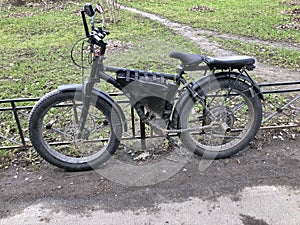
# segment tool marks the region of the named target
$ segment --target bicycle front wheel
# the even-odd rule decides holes
[[[261,125],[262,115],[262,109],[260,100],[256,94],[251,91],[249,86],[243,82],[233,79],[222,79],[213,81],[196,90],[200,98],[196,101],[190,97],[186,101],[181,110],[180,117],[180,127],[186,130],[180,134],[180,138],[185,146],[196,154],[210,159],[217,158],[225,158],[245,148],[254,138]]]
[[[122,130],[120,119],[113,111],[112,106],[102,99],[95,95],[92,96],[92,100],[89,109],[84,127],[80,136],[78,135],[79,121],[83,107],[82,96],[82,92],[78,91],[64,92],[58,91],[54,91],[44,97],[36,104],[31,113],[29,123],[29,133],[32,144],[35,149],[45,160],[54,165],[67,170],[75,171],[90,170],[105,162],[116,150],[119,144]]]

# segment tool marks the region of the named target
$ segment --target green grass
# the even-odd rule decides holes
[[[0,150],[0,169],[2,169],[9,166],[11,163],[11,162],[15,157],[15,151],[10,150],[6,151],[4,150]]]
[[[265,94],[264,97],[265,98],[263,106],[264,116],[265,119],[270,115],[274,113],[275,112],[279,113],[278,114],[263,123],[263,126],[286,125],[299,125],[300,119],[299,110],[287,107],[281,112],[277,110],[287,104],[298,95],[295,93],[286,93],[284,94]],[[297,102],[294,102],[293,106],[296,107],[299,105]],[[297,128],[293,129],[297,132],[299,132],[299,128]]]
[[[126,67],[163,72],[176,73],[178,63],[180,62],[178,60],[174,60],[168,57],[169,53],[176,50],[179,51],[195,52],[200,53],[196,46],[186,40],[182,37],[174,34],[172,30],[156,22],[146,19],[143,17],[136,14],[132,14],[126,11],[122,11],[120,19],[120,22],[107,28],[112,32],[108,39],[116,39],[125,43],[129,43],[132,47],[121,54],[110,54],[109,49],[107,54],[108,56],[106,63],[121,67]]]
[[[219,32],[245,36],[262,40],[280,41],[284,43],[300,43],[300,34],[299,30],[286,29],[282,30],[277,27],[283,24],[287,24],[291,22],[292,18],[299,18],[300,15],[288,15],[284,12],[299,8],[300,6],[288,4],[289,1],[275,0],[267,0],[263,1],[257,0],[252,0],[248,1],[244,0],[227,0],[217,1],[209,0],[202,3],[195,0],[180,1],[162,0],[154,0],[150,1],[142,0],[123,1],[124,4],[146,11],[161,15],[169,19],[198,28],[202,28]],[[281,48],[274,48],[260,44],[246,43],[245,41],[231,40],[217,38],[213,38],[225,47],[238,53],[254,56],[262,62],[270,63],[277,66],[293,68],[300,68],[300,54],[298,51]],[[212,10],[202,11],[194,11],[190,9],[198,5],[207,7]]]
[[[80,69],[74,66],[70,58],[70,53],[72,45],[76,40],[84,36],[84,32],[79,12],[83,4],[69,4],[65,3],[64,10],[55,10],[45,11],[37,7],[13,7],[8,10],[7,5],[3,5],[0,17],[0,30],[1,34],[0,39],[1,64],[0,64],[2,72],[0,76],[0,98],[39,97],[54,89],[59,85],[69,83],[81,83],[81,73]],[[164,69],[175,72],[174,64],[166,64],[170,65],[162,68],[155,63],[167,58],[169,51],[176,48],[180,49],[184,48],[190,51],[197,51],[195,47],[181,37],[176,36],[167,28],[159,24],[136,15],[125,12],[121,12],[120,21],[117,25],[108,25],[107,29],[111,31],[110,39],[115,39],[132,44],[132,49],[121,57],[117,54],[113,55],[107,54],[111,57],[107,62],[113,65],[123,66],[130,65],[136,66],[138,65],[142,68],[151,70]]]
[[[161,15],[169,19],[198,28],[206,29],[226,33],[230,33],[247,36],[259,38],[259,39],[284,41],[300,43],[300,37],[299,30],[281,30],[276,28],[282,24],[286,24],[291,22],[292,16],[282,13],[282,12],[300,7],[286,4],[289,1],[275,0],[221,0],[217,1],[213,0],[208,0],[203,2],[195,0],[178,1],[168,0],[154,0],[150,1],[146,0],[133,0],[129,1],[125,1],[122,3],[146,11]],[[207,6],[215,11],[191,11],[190,9],[198,5],[203,6]]]
[[[0,76],[1,88],[0,98],[36,97],[41,95],[53,88],[57,84],[65,82],[78,82],[79,73],[76,71],[69,58],[71,45],[75,38],[83,33],[79,28],[78,21],[76,14],[70,9],[66,12],[57,10],[43,11],[37,7],[14,7],[9,10],[5,7],[2,7],[0,25],[0,29],[2,34],[0,38],[1,45],[0,50],[3,53],[2,58],[2,72]]]
[[[81,77],[80,70],[72,64],[69,56],[72,44],[79,38],[84,36],[79,12],[82,7],[82,3],[67,2],[62,5],[64,10],[49,9],[44,11],[42,7],[12,7],[8,10],[8,4],[4,4],[1,8],[0,21],[0,49],[1,53],[0,98],[38,97],[64,83],[81,83]],[[280,11],[295,7],[284,4],[280,1],[235,1],[231,0],[225,1],[206,1],[205,5],[216,10],[212,12],[189,11],[191,7],[199,5],[197,1],[190,0],[182,2],[166,0],[160,1],[155,0],[151,1],[133,0],[125,3],[141,9],[161,14],[171,19],[198,27],[259,37],[263,39],[290,40],[299,41],[299,32],[289,31],[280,31],[276,29],[277,24],[284,22],[289,16],[280,14]],[[120,22],[114,26],[110,25],[106,28],[111,31],[110,39],[117,39],[131,44],[132,48],[121,54],[109,54],[109,48],[107,63],[117,66],[131,66],[137,68],[170,72],[175,72],[174,67],[177,63],[166,57],[171,50],[184,50],[194,52],[199,51],[181,37],[173,34],[171,30],[157,23],[137,15],[122,11],[120,15]],[[223,41],[223,45],[242,53],[257,56],[274,64],[299,68],[299,52],[277,49],[271,49],[266,47],[247,44],[237,41]],[[267,51],[261,51],[262,47]]]
[[[276,48],[260,44],[248,43],[236,40],[228,40],[217,38],[212,38],[228,49],[232,50],[238,53],[246,55],[250,55],[257,58],[261,62],[262,62],[282,67],[295,68],[300,68],[300,52],[295,50],[291,50],[282,48]]]

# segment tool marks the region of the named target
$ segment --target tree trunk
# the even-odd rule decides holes
[[[104,15],[106,11],[109,13],[109,21],[112,23],[116,23],[118,22],[118,18],[119,12],[120,7],[117,1],[118,0],[105,0],[105,3],[101,0],[100,3],[103,6],[104,10],[103,17],[103,21],[102,25],[104,26],[105,22],[105,17]]]
[[[23,0],[12,0],[11,3],[12,5],[16,6],[20,6],[25,4],[26,2]]]

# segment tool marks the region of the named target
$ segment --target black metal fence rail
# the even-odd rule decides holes
[[[283,113],[285,109],[289,107],[293,110],[298,112],[295,116],[299,116],[298,120],[300,120],[300,94],[297,93],[300,92],[299,84],[300,86],[300,81],[293,81],[289,82],[281,82],[267,83],[263,83],[259,84],[260,87],[264,95],[288,93],[295,93],[295,97],[294,95],[289,101],[284,104],[277,107],[275,111],[264,118],[262,122],[263,126],[260,128],[262,129],[286,128],[300,127],[300,121],[296,124],[282,125],[269,126],[265,125],[267,121],[271,120],[273,118],[277,115]],[[298,106],[292,106],[297,104],[298,102]],[[297,117],[296,120],[297,122]]]
[[[24,124],[21,123],[21,117],[20,115],[24,116],[28,118],[29,114],[25,112],[31,110],[33,106],[27,106],[29,105],[21,106],[17,106],[18,103],[23,103],[22,105],[24,105],[24,103],[29,103],[30,102],[34,103],[40,99],[38,98],[21,98],[19,99],[8,99],[0,100],[0,106],[5,106],[0,108],[0,119],[1,131],[4,131],[6,127],[11,127],[13,123],[14,124],[16,125],[17,133],[18,133],[18,137],[9,137],[8,134],[2,134],[5,133],[11,133],[11,129],[6,132],[1,132],[0,134],[0,138],[2,139],[1,143],[7,141],[11,143],[11,145],[6,145],[8,144],[1,145],[0,150],[5,149],[26,148],[27,145],[24,133],[26,129],[25,127],[24,129]],[[11,120],[9,120],[8,116],[11,116]],[[2,115],[7,112],[7,115]],[[5,124],[9,122],[9,125]],[[9,114],[12,113],[12,115]],[[13,127],[12,130],[14,130]]]
[[[40,98],[21,98],[19,99],[8,99],[0,100],[0,137],[1,143],[0,150],[21,149],[25,149],[31,146],[27,132],[29,114],[35,103]],[[270,120],[278,114],[281,114],[288,106],[300,113],[299,103],[300,101],[300,87],[299,89],[300,81],[293,81],[295,82],[265,83],[259,84],[264,94],[268,94],[270,95],[284,93],[295,93],[289,101],[278,107],[270,114],[264,117],[262,129],[284,128],[291,127],[300,127],[300,123],[294,124],[269,126],[265,126],[266,122]],[[145,124],[140,121],[139,128],[135,125],[136,120],[134,110],[131,108],[131,136],[126,139],[141,139],[142,141],[148,138],[158,137],[151,132],[151,135],[147,136],[145,130]],[[121,100],[117,103],[123,104],[127,104],[130,102],[126,100]],[[119,96],[121,93],[111,93],[110,96]],[[297,112],[294,116],[298,116],[300,121],[300,116]],[[295,106],[297,101],[298,106]]]
[[[296,92],[300,92],[300,88],[283,88],[282,87],[288,86],[299,85],[300,85],[300,81],[295,81],[291,82],[283,82],[267,83],[263,83],[259,84],[264,94],[284,93]],[[264,90],[267,87],[281,87],[282,89]]]

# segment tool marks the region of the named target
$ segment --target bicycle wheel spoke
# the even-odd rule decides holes
[[[204,100],[195,102],[193,101],[187,103],[183,111],[182,128],[187,131],[181,135],[181,139],[188,148],[193,150],[199,155],[209,154],[213,157],[217,155],[222,156],[230,155],[240,149],[239,146],[246,146],[253,138],[258,129],[261,122],[261,106],[257,95],[253,98],[248,91],[249,87],[245,84],[236,80],[225,80],[208,83],[199,89],[199,96],[205,96]],[[201,127],[205,127],[205,129],[201,129]]]
[[[57,152],[60,154],[70,157],[81,159],[96,153],[106,145],[109,139],[110,133],[110,124],[108,121],[106,116],[93,106],[90,107],[83,131],[83,136],[79,139],[77,138],[78,126],[83,105],[81,102],[75,101],[75,99],[71,99],[66,101],[60,102],[55,106],[49,109],[44,117],[43,124],[43,131],[42,131],[44,140],[51,146],[52,150]]]

